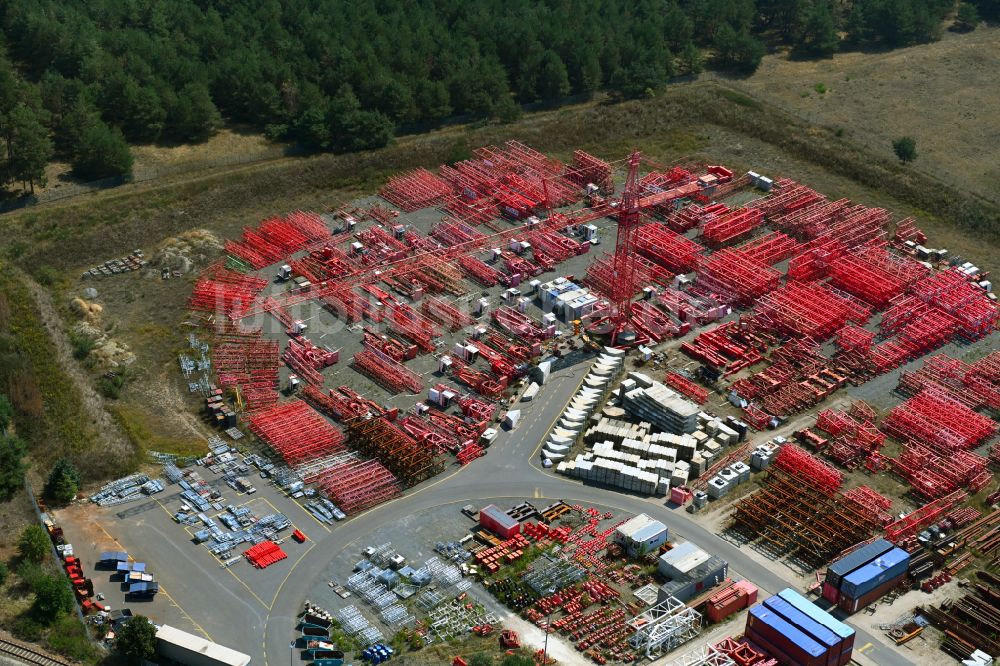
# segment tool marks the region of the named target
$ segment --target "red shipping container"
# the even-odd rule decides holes
[[[822,594],[823,598],[832,603],[837,604],[839,597],[839,591],[834,586],[827,582],[824,582],[822,588]]]
[[[891,590],[899,585],[902,580],[906,577],[905,573],[896,578],[888,581],[856,599],[852,599],[846,596],[841,593],[838,603],[838,607],[847,613],[852,614],[864,608],[879,599]]]

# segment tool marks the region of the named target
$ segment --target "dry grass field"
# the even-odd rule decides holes
[[[755,76],[733,83],[756,97],[764,99],[795,114],[810,123],[843,129],[844,135],[882,157],[892,157],[891,140],[906,135],[916,138],[919,156],[914,166],[952,184],[1000,203],[1000,27],[981,26],[970,34],[945,33],[941,41],[883,53],[847,52],[819,61],[799,61],[780,55],[766,57]]]

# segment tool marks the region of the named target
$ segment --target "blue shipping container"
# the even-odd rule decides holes
[[[765,606],[777,613],[784,619],[797,628],[802,631],[828,649],[834,649],[839,653],[840,638],[827,628],[797,609],[780,597],[776,596],[767,599],[763,602]]]
[[[826,581],[839,590],[841,582],[844,577],[894,548],[892,543],[884,539],[879,539],[871,543],[861,547],[839,560],[831,564],[827,570]]]
[[[855,635],[855,630],[837,619],[811,602],[799,593],[789,588],[785,588],[778,595],[794,607],[829,629],[842,639],[853,639]]]
[[[801,657],[801,661],[811,663],[823,663],[823,658],[827,651],[817,642],[782,618],[776,613],[762,605],[758,605],[750,608],[747,626],[748,630],[757,632],[793,657]],[[796,651],[800,654],[791,654]]]
[[[853,572],[844,578],[840,588],[841,594],[853,599],[859,598],[887,581],[898,577],[907,571],[910,558],[910,554],[899,548],[894,548],[863,567]]]

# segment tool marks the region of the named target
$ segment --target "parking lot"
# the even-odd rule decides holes
[[[56,517],[75,553],[82,560],[86,574],[94,579],[95,592],[101,593],[112,608],[127,606],[159,623],[163,623],[205,636],[212,640],[255,656],[262,656],[261,645],[247,645],[247,636],[263,634],[264,620],[280,588],[298,560],[315,545],[313,539],[331,531],[293,500],[263,479],[253,478],[257,490],[255,494],[238,493],[225,484],[223,478],[204,468],[199,468],[202,478],[221,493],[221,511],[213,509],[205,514],[216,520],[229,506],[246,507],[257,516],[279,513],[291,520],[293,526],[281,532],[281,547],[289,557],[264,569],[257,569],[239,555],[246,546],[236,547],[231,564],[227,566],[204,546],[196,543],[197,526],[180,524],[173,517],[184,502],[177,485],[168,485],[164,492],[129,503],[112,507],[72,506],[57,512]],[[144,562],[160,586],[160,593],[151,600],[126,600],[120,584],[112,579],[112,572],[94,569],[100,553],[109,550],[124,550],[132,561]],[[307,536],[305,543],[298,543],[289,537],[296,528]]]

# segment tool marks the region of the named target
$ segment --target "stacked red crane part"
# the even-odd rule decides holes
[[[918,244],[924,244],[927,240],[927,236],[919,229],[915,225],[915,221],[911,216],[896,223],[894,238],[897,243],[901,245],[907,241],[911,241]]]
[[[715,650],[723,654],[739,666],[777,666],[778,660],[769,657],[767,653],[752,645],[747,640],[737,641],[731,638],[727,638],[713,646]]]
[[[420,376],[408,369],[404,364],[393,359],[385,353],[375,348],[366,348],[354,354],[353,359],[353,367],[370,378],[391,393],[420,393],[423,387],[423,382]]]
[[[655,222],[641,226],[636,230],[635,245],[636,252],[647,259],[672,271],[680,273],[687,272],[694,268],[697,264],[699,256],[704,249],[701,245],[673,231],[664,225]]]
[[[793,256],[801,247],[797,240],[781,232],[773,232],[750,240],[737,248],[740,252],[750,260],[763,265],[772,266]]]
[[[330,465],[315,475],[303,480],[314,484],[332,500],[346,514],[354,514],[398,496],[402,493],[402,486],[396,477],[378,460],[364,460],[355,455],[348,455],[337,459]]]
[[[996,408],[1000,407],[1000,385],[996,381],[982,378],[975,374],[975,367],[943,354],[937,355],[926,359],[920,369],[903,372],[899,380],[897,391],[909,397],[915,396],[925,389],[934,389],[947,392],[949,396],[972,409],[987,407]]]
[[[775,466],[793,475],[807,479],[826,492],[832,495],[839,489],[843,482],[843,475],[836,469],[793,444],[784,444],[773,462]]]
[[[966,487],[970,492],[977,492],[989,484],[992,478],[987,459],[967,451],[957,451],[945,455],[915,442],[909,442],[898,458],[888,460],[895,472],[909,483],[915,492],[928,499],[936,499]]]
[[[675,372],[667,372],[665,376],[665,383],[690,398],[698,404],[705,404],[708,399],[709,393],[707,389],[695,383],[689,378]]]
[[[287,554],[273,541],[267,540],[249,547],[243,554],[245,558],[256,568],[262,569],[287,558]]]
[[[362,261],[368,263],[379,263],[400,261],[406,257],[410,250],[409,245],[396,238],[381,226],[375,225],[354,235],[364,246],[365,252],[362,256]]]
[[[382,408],[377,404],[360,396],[345,386],[330,390],[326,394],[321,387],[306,384],[302,392],[302,398],[318,411],[339,421],[344,422],[354,419],[382,413]]]
[[[823,452],[828,457],[848,469],[854,469],[861,465],[872,455],[878,456],[887,436],[875,426],[875,412],[866,403],[858,402],[853,405],[849,413],[833,409],[824,410],[818,414],[816,426],[833,437]]]
[[[788,179],[779,179],[774,185],[771,193],[767,196],[749,203],[746,207],[761,210],[768,219],[804,208],[820,200],[826,200],[822,196],[813,190]]]
[[[781,288],[763,296],[756,304],[755,311],[766,323],[783,334],[808,336],[817,341],[825,341],[844,327],[851,314],[851,304],[819,283],[808,283],[788,282]]]
[[[765,349],[772,340],[771,338],[761,338],[735,322],[727,322],[717,327],[698,334],[692,341],[681,344],[681,351],[695,359],[717,368],[724,369],[730,374],[763,360],[760,349]]]
[[[843,243],[831,236],[825,236],[808,242],[801,253],[791,258],[788,265],[787,275],[789,279],[803,281],[816,280],[828,276],[830,263],[845,255],[847,249]]]
[[[476,320],[467,313],[460,310],[447,302],[431,297],[423,298],[421,309],[424,315],[452,331],[455,331],[475,324]]]
[[[226,337],[217,341],[212,351],[212,361],[220,386],[228,388],[238,388],[248,409],[252,410],[276,403],[279,397],[278,388],[279,379],[278,370],[280,363],[280,346],[277,340],[262,339],[258,331],[256,335]]]
[[[330,423],[302,400],[295,399],[288,402],[276,404],[256,410],[249,417],[250,429],[280,455],[290,465],[305,463],[320,457],[343,451],[345,438],[342,432]]]
[[[479,355],[489,364],[492,372],[498,376],[508,380],[523,373],[512,360],[502,353],[486,345],[478,345],[475,340],[467,339],[465,344],[473,346],[479,351]]]
[[[473,421],[477,424],[484,425],[492,420],[497,411],[497,404],[485,401],[470,395],[466,395],[457,399],[457,403],[465,416]]]
[[[726,215],[731,210],[725,204],[717,203],[711,203],[703,205],[692,203],[668,215],[666,221],[667,226],[672,230],[679,233],[683,233],[700,226],[719,216]]]
[[[964,274],[956,270],[948,270],[939,272],[916,283],[913,287],[913,292],[918,298],[955,317],[959,321],[961,334],[967,339],[976,340],[989,334],[995,329],[1000,318],[1000,307],[989,299],[983,290],[973,286]]]
[[[501,306],[491,312],[491,317],[497,325],[518,337],[528,341],[535,340],[543,340],[552,336],[529,317],[523,313],[508,306]]]
[[[966,383],[976,387],[985,395],[990,395],[996,392],[1000,386],[1000,352],[994,352],[974,363],[965,378]],[[991,407],[995,408],[999,407],[991,397],[988,401]]]
[[[892,515],[889,511],[892,506],[892,500],[882,495],[866,485],[860,485],[841,493],[844,499],[854,503],[855,507],[861,512],[866,514],[874,521],[887,525],[893,521]]]
[[[442,432],[429,421],[416,415],[407,415],[400,423],[400,428],[416,441],[438,452],[457,450],[459,444],[453,433]]]
[[[300,337],[291,337],[282,358],[300,376],[308,383],[321,386],[323,382],[323,377],[319,371],[336,363],[339,358],[339,351],[320,348],[307,339]]]
[[[918,532],[925,526],[937,521],[948,513],[951,508],[960,504],[968,497],[967,493],[960,491],[955,491],[929,503],[887,526],[885,530],[886,538],[897,543],[904,538]]]
[[[444,245],[448,247],[456,245],[460,245],[484,236],[483,232],[479,231],[474,227],[460,221],[447,218],[434,225],[430,231],[430,236],[441,242]]]
[[[390,178],[388,182],[380,191],[381,196],[406,212],[411,212],[421,208],[434,206],[453,194],[452,186],[446,181],[423,168],[419,168]]]
[[[611,194],[614,190],[611,166],[606,162],[581,150],[576,150],[573,154],[573,160],[572,165],[568,166],[565,173],[565,178],[582,188],[590,184],[597,185],[602,194]]]
[[[708,246],[717,247],[743,239],[764,223],[764,212],[758,209],[750,208],[740,208],[706,221],[702,228],[702,237]]]
[[[696,282],[699,288],[717,295],[723,300],[736,305],[747,305],[756,301],[779,286],[781,276],[779,272],[767,265],[754,261],[738,250],[725,249],[706,257],[700,257]]]
[[[854,295],[879,308],[884,307],[927,273],[927,269],[919,263],[911,259],[890,254],[885,248],[869,244],[851,251],[830,263],[829,268],[832,284]]]
[[[244,228],[240,241],[228,240],[225,245],[226,252],[251,264],[254,269],[259,269],[285,258],[289,255],[305,248],[309,245],[330,237],[330,233],[320,215],[298,211],[281,218],[274,218],[263,221],[256,229],[249,227]]]
[[[461,255],[455,259],[460,268],[473,280],[484,286],[493,286],[499,283],[508,284],[508,279],[506,275],[475,257],[468,255]]]
[[[995,434],[998,426],[992,419],[978,413],[950,396],[946,392],[933,389],[926,389],[890,411],[882,426],[885,431],[894,436],[904,440],[910,439],[926,443],[946,454],[953,451],[972,449]]]
[[[670,316],[669,314],[647,301],[639,301],[632,304],[632,323],[638,330],[654,342],[659,342],[666,338],[679,336],[680,328]]]
[[[499,399],[507,387],[507,379],[503,377],[497,377],[489,373],[475,370],[457,359],[452,358],[451,369],[452,374],[456,380],[471,388],[483,396],[490,399]]]
[[[435,348],[433,341],[440,337],[441,333],[428,318],[424,317],[408,305],[398,303],[390,306],[386,309],[385,322],[393,333],[403,336],[410,340],[425,352],[433,352]]]
[[[193,310],[224,314],[231,319],[236,319],[253,303],[267,284],[268,280],[227,269],[218,263],[205,270],[197,282],[188,301],[188,307]]]
[[[515,340],[504,336],[492,329],[487,329],[484,335],[480,336],[477,341],[477,346],[485,344],[502,353],[514,360],[520,362],[529,362],[541,352],[541,345],[537,342],[529,344],[519,339]]]

